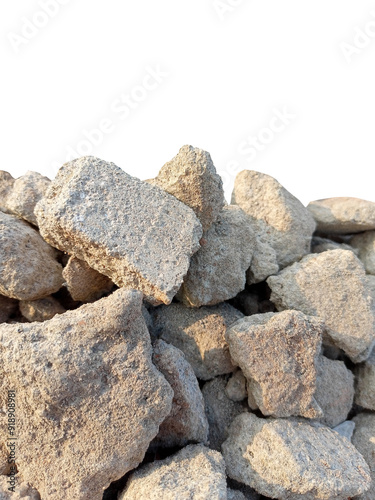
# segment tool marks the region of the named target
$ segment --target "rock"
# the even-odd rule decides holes
[[[355,423],[355,428],[352,439],[353,444],[366,461],[370,469],[372,480],[371,486],[369,490],[358,497],[358,500],[374,500],[375,496],[375,415],[371,413],[360,413],[353,420]]]
[[[375,231],[368,231],[357,235],[349,242],[353,247],[358,250],[358,255],[364,266],[367,273],[375,275]],[[374,212],[374,219],[375,217],[375,210]]]
[[[278,256],[276,251],[270,244],[268,239],[269,237],[269,227],[263,220],[254,221],[253,222],[253,229],[255,232],[256,237],[255,242],[255,247],[250,267],[247,272],[247,284],[249,285],[261,282],[268,278],[270,275],[274,275],[279,271]]]
[[[338,249],[345,250],[349,250],[354,252],[357,257],[359,252],[350,245],[345,243],[341,243],[325,238],[314,236],[312,240],[311,247],[311,253],[320,253],[324,252],[328,250],[334,250]]]
[[[187,145],[182,147],[177,155],[170,161],[163,166],[156,178],[146,181],[163,189],[191,208],[192,208],[202,225],[204,231],[208,230],[211,225],[216,221],[220,212],[225,204],[224,192],[221,178],[217,173],[209,153],[200,149]]]
[[[309,203],[307,207],[317,223],[316,231],[327,234],[350,234],[375,229],[375,203],[368,201],[355,198],[345,197],[337,197],[313,201]]]
[[[244,412],[248,411],[246,404],[241,402],[234,402],[225,394],[226,380],[222,377],[218,377],[204,384],[202,391],[205,403],[205,409],[209,425],[209,447],[216,450],[221,450],[221,446],[228,436],[227,430],[235,417]]]
[[[223,444],[222,449],[226,464],[227,474],[232,478],[250,486],[263,495],[281,500],[346,500],[350,497],[361,494],[369,488],[371,479],[368,466],[362,457],[348,441],[332,430],[323,426],[315,427],[303,421],[291,419],[260,419],[249,412],[236,417],[229,430],[229,437]]]
[[[233,500],[260,500],[260,495],[253,489],[248,486],[233,480],[228,477],[227,480],[228,488],[227,492],[228,500],[230,500],[230,495],[234,495],[232,497]],[[263,500],[266,497],[262,497]]]
[[[159,426],[171,411],[173,392],[169,385],[152,363],[150,338],[142,316],[142,295],[139,291],[121,289],[108,297],[57,316],[46,322],[9,325],[0,325],[0,409],[5,405],[3,398],[8,387],[16,391],[17,423],[17,437],[22,448],[17,455],[17,466],[24,479],[35,487],[43,498],[52,500],[85,498],[92,500],[101,500],[105,487],[139,465],[152,439],[157,435]],[[3,415],[0,419],[0,426],[5,425]]]
[[[59,290],[63,283],[61,266],[56,259],[56,252],[41,237],[38,232],[25,222],[14,216],[0,212],[0,293],[8,297],[21,300],[34,300],[45,297]]]
[[[16,300],[0,295],[0,323],[4,323],[17,311],[18,303]]]
[[[226,329],[239,319],[243,317],[242,313],[226,303],[210,307],[202,307],[198,309],[191,309],[181,304],[173,303],[169,306],[160,306],[152,311],[154,326],[154,334],[181,350],[192,367],[197,378],[203,380],[209,380],[218,375],[234,372],[235,368],[232,362],[225,337]]]
[[[315,318],[306,316],[299,311],[284,311],[280,313],[270,313],[254,315],[239,320],[228,329],[226,334],[231,356],[235,363],[239,365],[248,382],[249,389],[257,405],[263,414],[284,417],[301,415],[307,418],[314,418],[321,417],[322,413],[314,397],[316,386],[316,366],[321,346],[321,338],[324,331],[324,325]]]
[[[185,304],[191,307],[199,307],[203,305],[214,305],[234,297],[245,288],[246,280],[246,273],[250,266],[255,245],[255,241],[252,224],[250,220],[239,207],[230,205],[223,208],[218,219],[203,236],[200,250],[192,257],[190,267],[179,292],[177,298]]]
[[[85,262],[74,257],[70,257],[63,271],[63,276],[67,284],[68,291],[74,300],[84,302],[92,302],[102,297],[102,296],[113,288],[114,284],[111,279],[93,269]]]
[[[264,240],[276,251],[277,263],[281,269],[298,260],[310,251],[311,238],[315,228],[315,222],[307,209],[303,206],[301,202],[290,193],[274,178],[256,171],[244,170],[237,175],[232,196],[232,203],[240,206],[254,221],[258,221],[265,226],[265,233]]]
[[[335,427],[345,421],[353,405],[354,391],[354,377],[351,371],[346,368],[344,362],[331,360],[320,355],[317,367],[317,372],[316,391],[314,397],[320,407],[323,411],[323,416],[318,420],[323,424],[330,427]]]
[[[364,362],[356,366],[355,371],[355,380],[356,384],[355,393],[355,403],[366,409],[375,410],[375,350],[373,350],[369,358]]]
[[[6,201],[13,187],[15,180],[10,173],[0,170],[0,211],[7,213],[8,211]]]
[[[63,314],[66,310],[54,297],[50,296],[45,298],[32,301],[21,301],[19,306],[21,314],[28,320],[31,322],[35,321],[38,322],[42,322],[53,318],[57,314]]]
[[[229,488],[227,490],[227,500],[246,500],[246,498],[244,494],[241,491],[237,490],[233,490]]]
[[[204,402],[202,394],[196,377],[191,366],[186,360],[182,352],[174,346],[168,344],[162,340],[157,340],[154,345],[153,361],[155,365],[164,376],[172,388],[174,393],[171,412],[161,425],[156,440],[156,444],[165,447],[184,446],[191,442],[200,443],[207,443],[208,435],[208,422],[205,413]]]
[[[296,309],[306,314],[319,316],[326,324],[328,337],[333,344],[340,348],[356,363],[365,360],[368,356],[375,340],[374,315],[371,293],[362,264],[352,252],[345,250],[331,250],[319,254],[315,254],[304,257],[301,261],[281,271],[278,275],[268,278],[267,282],[272,291],[271,298],[278,310],[291,309]]]
[[[40,231],[44,239],[57,248],[85,261],[90,267],[107,276],[120,287],[140,289],[152,304],[169,303],[177,292],[188,269],[191,255],[198,250],[202,231],[201,225],[192,210],[164,191],[130,176],[113,164],[88,156],[67,163],[61,167],[45,196],[37,205],[35,211]]]
[[[348,421],[343,422],[337,426],[332,429],[342,436],[351,441],[352,437],[355,427],[355,423],[356,422],[347,420]]]
[[[164,460],[159,460],[141,467],[131,475],[125,488],[118,496],[118,500],[189,500],[193,499],[206,500],[227,500],[227,491],[224,461],[221,454],[200,445],[189,445],[174,455]]]
[[[40,500],[40,496],[38,492],[25,482],[20,482],[19,475],[16,475],[16,484],[14,493],[7,488],[11,487],[9,482],[9,478],[6,476],[0,476],[0,500],[17,500],[21,499],[28,500]]]
[[[247,383],[246,379],[241,370],[237,370],[231,377],[226,385],[225,392],[229,399],[235,402],[240,402],[247,398],[247,389],[246,387]]]

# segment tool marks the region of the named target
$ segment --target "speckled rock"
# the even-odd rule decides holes
[[[330,239],[317,236],[314,236],[312,240],[311,247],[311,253],[320,253],[324,252],[328,250],[334,250],[338,249],[345,250],[349,250],[354,252],[357,257],[359,253],[358,250],[354,248],[350,245],[346,243],[342,243],[331,240]]]
[[[18,305],[18,301],[15,300],[8,297],[7,297],[0,295],[0,323],[3,323],[7,321],[11,316],[13,314],[16,312]]]
[[[12,486],[9,482],[9,477],[0,475],[0,500],[21,500],[19,499],[28,500],[40,500],[40,496],[38,492],[27,483],[22,481],[22,480],[17,473],[16,478],[16,482],[14,488],[14,492],[9,490]]]
[[[255,246],[252,261],[247,273],[247,284],[249,285],[263,281],[271,275],[275,274],[279,271],[278,256],[277,251],[270,245],[269,234],[270,230],[268,225],[262,220],[256,220],[252,218],[252,226],[255,233]]]
[[[358,251],[358,255],[364,266],[367,273],[375,275],[375,231],[369,231],[356,235],[352,240],[351,238],[350,244]]]
[[[350,420],[348,420],[343,422],[337,426],[333,428],[333,430],[340,434],[343,438],[344,437],[350,441],[352,440],[353,433],[355,428],[355,422]]]
[[[375,410],[375,348],[368,359],[364,362],[356,366],[355,371],[355,380],[356,384],[355,397],[355,403],[366,409]]]
[[[45,298],[32,301],[21,301],[19,305],[20,311],[21,313],[28,321],[33,322],[33,321],[42,322],[53,318],[57,314],[63,314],[66,310],[54,297],[50,296]]]
[[[14,182],[15,180],[10,173],[6,172],[7,171],[0,170],[0,211],[2,211],[6,213],[8,213],[8,211],[6,201],[13,187]]]
[[[372,482],[369,490],[356,498],[358,500],[374,500],[375,496],[375,414],[371,413],[360,413],[353,420],[355,423],[355,428],[352,439],[353,444],[366,461],[370,469],[370,473],[372,478]]]
[[[235,402],[242,401],[247,398],[247,390],[246,386],[248,382],[240,369],[233,374],[226,385],[225,392],[229,399]]]
[[[61,167],[43,199],[37,204],[35,212],[42,236],[50,244],[88,263],[90,267],[107,276],[120,287],[140,289],[152,304],[169,303],[177,292],[188,269],[191,255],[198,250],[202,231],[201,225],[191,209],[163,190],[130,176],[115,165],[93,157],[84,157],[65,164]]]

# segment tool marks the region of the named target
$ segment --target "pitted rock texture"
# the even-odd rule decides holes
[[[9,490],[10,487],[12,487],[7,476],[0,475],[0,500],[41,500],[39,493],[28,484],[25,482],[20,482],[23,480],[19,477],[19,473],[15,476],[16,478],[16,484],[14,488],[14,492]]]
[[[169,303],[177,292],[189,267],[191,255],[199,249],[199,241],[202,235],[201,225],[191,209],[163,190],[130,176],[115,165],[93,157],[84,157],[62,165],[44,198],[37,204],[35,211],[41,234],[48,243],[88,263],[90,267],[107,276],[119,286],[141,290],[152,304]]]
[[[142,293],[132,290],[119,290],[107,298],[65,313],[43,323],[0,325],[0,407],[5,406],[4,395],[9,387],[16,390],[17,422],[17,436],[22,445],[22,453],[18,453],[17,466],[24,479],[38,490],[43,500],[102,499],[103,491],[110,483],[136,467],[143,459],[150,442],[158,432],[159,426],[171,411],[173,390],[152,363],[150,338],[142,316]],[[5,425],[5,415],[1,415],[1,426]]]
[[[356,366],[355,371],[356,390],[355,393],[355,403],[366,409],[375,410],[375,350],[374,348],[369,358],[364,362]]]
[[[278,258],[277,251],[273,248],[269,242],[269,229],[266,223],[259,220],[253,223],[253,228],[256,237],[255,242],[255,247],[250,267],[247,272],[247,284],[249,285],[263,281],[271,275],[276,274],[279,270]]]
[[[371,413],[359,413],[353,420],[355,424],[355,428],[352,439],[353,444],[366,461],[370,469],[370,473],[372,478],[372,482],[370,488],[360,496],[356,497],[356,500],[374,500],[375,496],[375,414]]]
[[[357,235],[351,239],[350,243],[358,253],[358,257],[362,262],[365,268],[366,272],[370,274],[375,275],[375,231],[368,231]]]
[[[20,311],[21,313],[28,321],[33,322],[33,321],[42,322],[53,318],[57,314],[63,314],[66,310],[54,297],[50,296],[45,298],[32,301],[21,301],[19,305]]]
[[[240,369],[233,374],[226,385],[225,392],[229,399],[235,402],[242,401],[247,398],[247,380]]]

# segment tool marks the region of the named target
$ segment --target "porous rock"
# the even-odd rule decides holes
[[[55,500],[85,498],[101,500],[105,487],[139,465],[151,441],[156,435],[161,423],[171,411],[173,392],[166,380],[154,366],[151,359],[152,352],[150,338],[142,316],[142,293],[132,290],[119,290],[108,297],[57,316],[47,322],[9,325],[0,325],[0,408],[6,403],[1,400],[9,387],[16,391],[17,422],[17,437],[23,448],[17,455],[17,466],[24,479],[40,492],[41,498]]]
[[[28,500],[40,500],[40,496],[38,492],[27,483],[23,481],[19,476],[19,474],[16,475],[16,483],[15,487],[14,492],[7,489],[11,486],[9,482],[9,477],[0,475],[0,500],[21,500],[19,499]]]
[[[247,390],[246,386],[248,382],[240,369],[233,374],[226,385],[225,392],[229,399],[235,402],[243,401],[247,396]]]
[[[375,350],[373,349],[372,353],[366,361],[356,366],[355,371],[355,403],[366,409],[375,410]]]
[[[54,297],[50,296],[45,298],[32,301],[21,301],[19,305],[20,311],[21,313],[28,321],[33,322],[33,321],[42,322],[53,318],[57,314],[63,314],[66,310]]]
[[[152,304],[169,303],[177,292],[188,269],[191,255],[198,250],[202,231],[201,225],[191,209],[163,190],[130,176],[114,164],[89,156],[68,162],[61,167],[42,200],[37,204],[35,212],[41,233],[44,239],[57,248],[87,262],[89,266],[112,279],[117,286],[140,289]]]
[[[349,441],[327,427],[310,425],[305,421],[290,419],[260,419],[250,413],[237,416],[229,430],[229,436],[222,446],[228,475],[234,479],[250,486],[263,495],[281,500],[346,500],[350,497],[361,494],[369,488],[371,480],[366,462]]]
[[[370,469],[370,473],[372,478],[372,482],[370,488],[356,499],[359,500],[374,500],[375,496],[375,414],[371,413],[361,413],[354,417],[355,429],[352,438],[352,442],[353,444],[366,461]]]
[[[270,276],[276,274],[279,270],[278,255],[276,250],[271,245],[269,241],[269,226],[262,220],[254,220],[252,217],[252,225],[255,236],[255,246],[251,264],[247,272],[247,284],[249,285],[261,282]]]
[[[354,249],[358,250],[358,255],[364,266],[367,273],[375,275],[375,231],[369,231],[356,235],[350,242]]]

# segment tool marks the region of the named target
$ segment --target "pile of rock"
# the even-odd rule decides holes
[[[306,208],[271,176],[248,170],[238,174],[230,206],[225,202],[222,183],[207,152],[185,145],[154,179],[141,182],[113,164],[88,156],[63,165],[53,182],[32,171],[16,180],[3,171],[0,177],[0,499],[59,500],[162,499],[233,500],[271,498],[286,500],[375,499],[375,490],[375,318],[375,203],[349,198],[335,198],[313,202]]]

